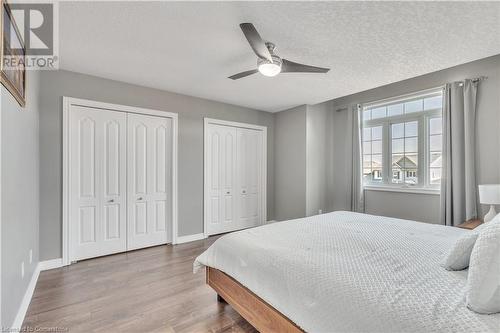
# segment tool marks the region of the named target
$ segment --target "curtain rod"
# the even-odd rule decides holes
[[[485,76],[480,76],[478,77],[469,79],[473,82],[478,82],[486,80],[489,77]],[[455,81],[455,83],[462,83],[462,84],[464,83],[466,79],[463,80]]]
[[[489,77],[485,76],[478,76],[480,77],[473,78],[470,80],[475,82],[479,81],[483,81],[487,79]]]
[[[470,80],[474,82],[479,82],[488,79],[488,77],[486,76],[478,76],[480,77],[471,78]],[[337,111],[335,112],[340,112],[348,110],[348,107],[343,107],[335,110]],[[441,88],[441,87],[444,88],[444,85],[433,88],[423,90],[421,91],[435,90]],[[462,79],[464,80],[456,81],[454,82],[456,83],[461,83],[463,84],[466,79]],[[389,100],[392,98],[387,98],[389,99],[385,99],[378,101],[381,102],[385,100]],[[403,96],[399,96],[399,97],[403,97],[406,95],[401,95]],[[411,93],[409,94],[405,94],[408,95],[412,95]]]

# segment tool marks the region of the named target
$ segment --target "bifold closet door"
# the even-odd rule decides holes
[[[263,131],[243,128],[237,128],[237,142],[238,146],[237,150],[238,196],[238,228],[241,229],[257,226],[263,222],[261,213],[262,209],[261,205],[262,187],[262,174],[263,152],[262,148],[263,144]]]
[[[70,120],[70,187],[70,220],[73,224],[71,230],[70,240],[73,245],[73,260],[78,260],[125,251],[126,245],[126,113],[107,111],[85,107],[76,107],[72,109]]]
[[[172,119],[135,114],[128,114],[128,146],[127,150],[128,210],[128,242],[127,249],[129,250],[163,244],[170,242],[172,237],[171,224],[171,215],[172,189],[171,178],[172,152]]]
[[[205,128],[208,132],[208,150],[206,165],[208,168],[208,194],[209,198],[205,202],[208,209],[208,234],[218,234],[238,229],[236,210],[236,166],[237,130],[233,127],[210,124]]]
[[[263,153],[263,131],[258,130],[208,123],[206,127],[206,146],[207,151],[205,155],[206,181],[204,185],[208,187],[205,192],[206,222],[206,233],[209,235],[218,234],[258,226],[263,222],[262,205],[263,186],[262,182],[263,176],[262,172],[264,160]]]

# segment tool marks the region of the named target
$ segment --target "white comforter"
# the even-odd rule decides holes
[[[464,289],[467,277],[467,270],[455,272],[447,271],[439,265],[443,255],[460,235],[470,231],[462,229],[348,212],[335,212],[306,218],[276,223],[229,234],[222,237],[196,259],[194,265],[195,271],[203,265],[213,267],[230,275],[308,332],[500,332],[500,314],[490,315],[480,315],[466,308]]]

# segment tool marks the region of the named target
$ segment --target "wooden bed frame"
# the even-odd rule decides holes
[[[210,267],[206,267],[206,283],[216,291],[218,295],[217,300],[226,302],[230,305],[244,318],[254,327],[261,332],[298,333],[304,331],[297,326],[289,319],[259,297],[235,280],[221,271]]]

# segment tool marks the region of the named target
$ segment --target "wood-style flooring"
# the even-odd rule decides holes
[[[195,258],[214,242],[216,238],[208,239],[174,246],[166,245],[83,261],[66,267],[41,272],[37,285],[23,325],[29,332],[35,329],[53,332],[235,332],[257,332],[244,319],[227,304],[217,302],[215,292],[205,284],[205,275],[203,270],[193,275],[192,265]]]

